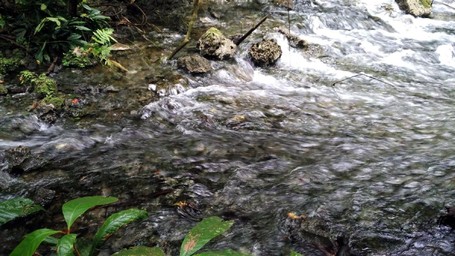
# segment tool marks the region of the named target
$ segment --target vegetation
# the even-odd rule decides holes
[[[85,243],[77,241],[77,234],[72,232],[72,227],[76,220],[91,208],[98,206],[106,205],[118,201],[115,197],[90,196],[79,198],[69,201],[62,206],[62,211],[66,224],[66,228],[62,230],[57,230],[46,228],[39,229],[27,234],[20,244],[14,249],[10,256],[32,256],[43,242],[47,242],[54,246],[58,255],[95,255],[97,248],[111,235],[124,226],[134,221],[146,218],[148,215],[146,211],[134,208],[125,210],[115,213],[108,217],[93,237],[91,243]],[[182,242],[180,250],[180,256],[189,256],[193,255],[202,256],[243,256],[246,255],[229,249],[218,251],[209,251],[195,254],[209,242],[216,237],[224,233],[233,225],[233,221],[225,221],[218,217],[214,216],[204,219],[191,229]],[[0,202],[0,225],[19,217],[25,216],[43,209],[38,205],[34,204],[30,199],[22,198],[16,198]],[[156,247],[137,246],[132,248],[123,250],[115,254],[116,256],[135,255],[141,255],[164,256],[163,249]]]
[[[63,230],[57,230],[45,228],[39,229],[32,232],[25,236],[24,240],[11,252],[10,256],[32,256],[43,241],[53,244],[56,248],[58,255],[94,255],[97,249],[106,239],[120,228],[134,221],[146,218],[148,215],[146,211],[134,208],[121,211],[113,214],[109,217],[106,220],[98,230],[89,244],[78,243],[77,238],[77,234],[73,233],[71,229],[75,221],[91,208],[116,202],[117,198],[113,197],[92,196],[74,199],[66,203],[62,206],[62,211],[67,227]],[[4,202],[0,205],[6,205],[5,210],[3,215],[7,215],[9,212],[17,216],[21,216],[16,212],[22,209],[20,204],[8,202]],[[18,200],[29,200],[27,199],[15,199]],[[14,216],[7,218],[11,220]],[[26,201],[28,206],[30,201]],[[55,236],[59,236],[57,239]]]
[[[42,0],[38,1],[26,0],[17,0],[15,1],[5,1],[9,3],[0,8],[0,38],[5,39],[6,44],[3,43],[3,48],[12,47],[19,48],[25,51],[28,55],[33,55],[38,63],[48,63],[58,61],[64,54],[69,52],[78,47],[83,47],[92,48],[94,57],[100,57],[100,61],[105,61],[109,53],[104,47],[109,46],[103,35],[109,35],[113,32],[109,28],[109,17],[102,15],[100,10],[93,8],[88,5],[87,0],[79,1],[70,0],[66,1],[58,0],[60,1]],[[96,40],[102,36],[101,42]],[[97,49],[98,46],[103,46],[102,49]],[[91,41],[95,37],[95,41]]]
[[[49,97],[54,97],[57,92],[57,84],[55,80],[47,76],[43,73],[44,74],[37,75],[36,73],[26,70],[21,72],[20,80],[22,85],[29,86],[42,98]]]

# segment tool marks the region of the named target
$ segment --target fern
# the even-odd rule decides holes
[[[110,28],[105,28],[103,29],[98,29],[93,32],[93,35],[91,39],[96,43],[100,45],[104,45],[109,46],[111,45],[111,41],[113,42],[117,42],[115,38],[112,37],[114,30]]]

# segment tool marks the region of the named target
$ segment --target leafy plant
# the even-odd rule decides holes
[[[90,196],[88,197],[83,197],[72,200],[66,203],[62,207],[62,212],[67,226],[65,230],[60,231],[46,228],[36,230],[28,234],[16,247],[9,256],[32,256],[43,241],[47,241],[56,245],[56,250],[59,255],[80,255],[79,252],[88,252],[87,255],[93,255],[99,245],[120,228],[134,221],[148,217],[147,211],[136,209],[130,209],[118,212],[109,216],[100,228],[99,228],[92,241],[88,246],[90,248],[82,248],[80,251],[76,250],[77,244],[77,234],[72,233],[71,229],[75,221],[90,209],[97,206],[106,205],[117,201],[118,199],[114,197]],[[55,235],[59,235],[59,238],[53,237]]]
[[[180,256],[189,256],[193,255],[214,238],[224,233],[233,225],[233,221],[225,221],[218,217],[213,216],[204,219],[189,231],[181,245],[180,252]],[[139,255],[161,256],[165,255],[161,248],[155,247],[152,248],[148,247],[134,247],[134,248],[123,250],[114,254],[114,256]],[[215,251],[210,251],[197,254],[194,256],[245,256],[245,254],[228,249],[227,250]]]
[[[14,198],[0,202],[0,226],[16,218],[26,216],[44,209],[40,205],[36,204],[31,200],[26,198]]]
[[[83,67],[91,65],[97,61],[99,61],[106,65],[112,66],[114,64],[110,58],[111,52],[111,46],[113,42],[117,42],[115,38],[112,35],[115,30],[108,28],[98,29],[94,31],[92,36],[90,42],[85,45],[81,47],[76,47],[70,52],[66,53],[64,57],[63,62],[65,66],[76,66]]]

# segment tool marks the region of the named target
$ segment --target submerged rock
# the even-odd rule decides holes
[[[263,41],[253,44],[249,50],[249,54],[254,64],[258,66],[269,66],[273,64],[282,56],[282,52],[281,48],[275,39],[264,39]]]
[[[19,174],[36,169],[40,167],[43,162],[37,158],[33,153],[32,155],[30,148],[23,146],[17,146],[19,147],[12,148],[5,150],[4,157],[7,163],[7,167],[6,171],[10,173]]]
[[[232,40],[227,38],[216,28],[212,27],[205,32],[198,41],[197,46],[203,56],[220,60],[228,59],[233,57],[235,53],[237,47]]]
[[[438,219],[438,224],[448,226],[452,228],[453,230],[455,227],[455,207],[448,207],[446,208],[447,212],[446,215],[442,216]]]
[[[192,74],[201,74],[206,73],[212,70],[209,60],[197,54],[192,54],[192,55],[181,57],[177,60],[178,67],[183,69],[188,72]]]
[[[295,48],[302,49],[308,49],[309,44],[308,43],[307,41],[301,38],[296,35],[292,34],[284,28],[278,28],[277,31],[282,34],[288,39],[289,43],[290,46]]]
[[[401,10],[405,11],[407,13],[412,15],[416,17],[427,17],[431,15],[432,9],[432,0],[395,0],[399,6]]]

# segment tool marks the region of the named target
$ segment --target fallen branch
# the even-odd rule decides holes
[[[193,9],[191,19],[189,22],[188,26],[188,30],[184,38],[178,47],[173,51],[169,57],[169,59],[171,59],[182,49],[190,42],[191,35],[195,21],[196,21],[198,15],[199,5],[199,0],[194,0],[193,3]]]
[[[341,80],[336,81],[330,86],[334,87],[335,85],[351,79],[356,78],[354,77],[364,76],[373,80],[375,80],[390,86],[395,87],[393,84],[389,83],[377,78],[361,73],[359,74],[358,74],[345,78]]]
[[[267,16],[266,16],[260,20],[259,23],[258,23],[252,28],[241,37],[239,39],[235,40],[234,41],[235,44],[238,45],[241,43],[254,31],[269,17]]]

